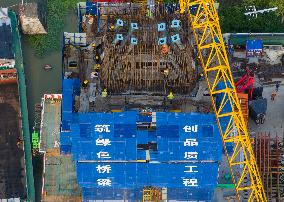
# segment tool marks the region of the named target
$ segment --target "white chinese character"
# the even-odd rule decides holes
[[[96,141],[96,145],[99,146],[107,146],[111,145],[110,142],[112,142],[108,139],[99,139],[99,137]]]
[[[183,179],[183,183],[186,187],[191,186],[192,187],[193,186],[197,187],[198,186],[197,182],[198,184],[197,179]]]
[[[111,158],[108,152],[104,152],[100,151],[101,152],[97,153],[98,158]]]
[[[184,146],[198,146],[198,143],[196,139],[186,139],[185,143],[184,141]]]
[[[100,133],[105,132],[109,133],[111,131],[109,129],[110,125],[95,125],[95,131]]]
[[[187,173],[191,173],[196,172],[194,173],[199,172],[195,170],[194,172],[193,168],[197,168],[197,166],[186,166],[184,167],[189,169],[183,172]]]
[[[185,154],[184,158],[187,159],[197,159],[198,152],[185,152]]]
[[[111,180],[109,179],[98,179],[97,181],[99,186],[111,186]]]
[[[102,173],[110,173],[111,169],[111,166],[109,165],[105,165],[103,166],[99,165],[95,168],[97,168],[97,172]]]
[[[191,126],[187,126],[187,125],[183,128],[185,132],[195,132],[195,134],[198,130],[198,125]]]

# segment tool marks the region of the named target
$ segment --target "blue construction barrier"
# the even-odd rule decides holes
[[[144,186],[167,187],[169,198],[183,200],[189,197],[197,198],[201,195],[204,200],[211,199],[213,191],[217,184],[218,166],[222,153],[222,144],[214,114],[156,112],[156,127],[152,128],[139,127],[143,125],[150,125],[152,121],[152,116],[142,115],[137,111],[129,111],[117,113],[74,113],[74,96],[79,95],[80,81],[76,79],[63,80],[62,124],[61,122],[60,149],[62,154],[72,154],[75,163],[78,182],[83,191],[83,200],[105,199],[114,200],[123,199],[127,196],[131,200],[136,201],[140,199]],[[145,163],[148,154],[150,158],[150,163]],[[211,163],[199,163],[202,161],[211,161]],[[143,160],[143,163],[137,163],[137,160]],[[180,194],[176,196],[175,192]]]

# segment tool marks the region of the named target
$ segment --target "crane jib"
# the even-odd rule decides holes
[[[213,0],[180,0],[180,13],[189,13],[195,41],[197,47],[201,65],[204,71],[211,97],[217,121],[230,168],[237,195],[239,201],[254,201],[263,202],[267,201],[261,178],[258,170],[251,142],[245,122],[243,117],[241,108],[229,63],[219,23],[219,18]],[[233,145],[233,151],[230,155],[226,149],[229,144]],[[214,98],[218,98],[218,103]]]

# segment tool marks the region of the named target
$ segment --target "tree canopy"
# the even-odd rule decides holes
[[[244,2],[233,6],[225,5],[220,4],[220,8],[219,12],[221,28],[224,33],[227,32],[233,33],[240,32],[246,32],[244,33],[255,32],[259,33],[262,32],[273,32],[275,33],[280,32],[284,32],[284,23],[283,25],[280,18],[279,13],[273,12],[266,12],[262,14],[258,14],[258,18],[249,17],[244,14],[246,11],[244,7],[250,5],[255,5],[259,9],[269,8],[270,3],[273,1],[279,2],[284,0],[244,0]]]

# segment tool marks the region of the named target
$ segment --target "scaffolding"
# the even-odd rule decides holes
[[[269,200],[275,200],[279,202],[284,200],[284,158],[283,135],[273,135],[270,133],[263,132],[257,134],[255,139],[254,148],[256,156],[256,161],[259,168],[260,174],[262,178],[265,190]]]

